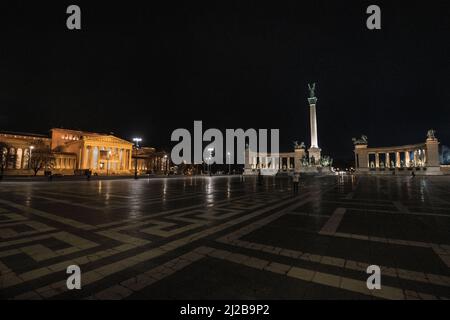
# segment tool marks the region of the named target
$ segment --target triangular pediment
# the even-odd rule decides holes
[[[106,143],[110,143],[125,144],[132,145],[133,143],[123,139],[110,135],[93,135],[91,136],[83,136],[83,140],[93,142]]]

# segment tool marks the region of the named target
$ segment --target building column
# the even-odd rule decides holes
[[[387,153],[385,153],[385,163],[386,161],[385,166],[386,168],[390,168],[390,157],[389,152]]]
[[[87,146],[86,148],[88,151],[86,159],[86,167],[84,168],[89,169],[91,168],[92,154],[92,148],[91,146]]]
[[[128,159],[129,159],[128,169],[127,167],[128,171],[129,170],[131,169],[132,155],[132,149],[129,149],[128,151],[129,155]]]
[[[123,170],[124,166],[123,163],[124,157],[123,153],[123,149],[119,149],[119,157],[120,161],[119,166],[119,170]]]
[[[97,146],[91,146],[91,152],[90,152],[91,154],[90,159],[91,157],[90,162],[90,168],[93,169],[94,169],[95,165],[94,167],[94,151],[96,147]]]
[[[122,169],[126,170],[127,169],[127,165],[128,159],[127,160],[128,155],[127,153],[127,149],[124,149],[123,152],[124,168]]]
[[[410,151],[408,150],[406,151],[405,152],[405,166],[408,167],[410,166]]]
[[[400,152],[397,151],[396,154],[396,167],[399,168],[400,166]]]
[[[82,166],[81,162],[82,156],[82,150],[80,147],[78,154],[76,162],[77,160],[77,168],[80,169],[81,169],[81,164]]]
[[[20,166],[21,169],[25,169],[24,162],[25,157],[25,153],[26,149],[24,148],[22,148],[22,154]]]
[[[97,146],[98,153],[97,160],[97,170],[99,170],[100,166],[100,148],[101,147]]]
[[[126,170],[126,153],[125,149],[122,149],[122,170]]]
[[[87,147],[85,146],[83,146],[81,154],[81,160],[80,158],[81,165],[80,169],[84,169],[86,168],[87,158]]]
[[[375,153],[375,168],[379,168],[380,167],[379,160],[379,153]]]
[[[28,154],[28,160],[30,156],[29,153],[29,149],[24,149],[23,154],[22,167],[24,169],[28,169],[28,163],[25,163],[25,154]]]

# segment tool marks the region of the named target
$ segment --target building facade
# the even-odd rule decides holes
[[[31,170],[31,155],[35,145],[41,145],[50,146],[51,141],[49,137],[43,135],[9,132],[0,133],[0,148],[2,169],[11,173],[19,173],[24,170]]]
[[[65,168],[60,163],[56,162],[56,169],[85,170],[91,170],[93,174],[118,174],[129,173],[131,167],[132,159],[133,143],[117,137],[113,135],[63,129],[51,129],[51,150],[55,152],[62,152],[75,155],[77,160],[75,167]]]
[[[143,147],[134,150],[133,156],[132,167],[133,173],[137,164],[137,170],[139,174],[167,174],[170,169],[170,157],[166,152],[162,151],[156,151],[155,148],[149,147]]]
[[[110,134],[105,134],[74,130],[55,128],[50,130],[50,136],[21,133],[10,133],[8,132],[0,133],[0,143],[2,147],[2,161],[4,164],[4,173],[9,174],[30,174],[32,170],[31,161],[34,152],[42,148],[48,148],[52,156],[52,165],[48,168],[42,168],[57,174],[74,174],[81,173],[85,170],[89,170],[94,174],[129,174],[132,168],[133,143]]]
[[[438,175],[442,174],[439,157],[439,142],[435,135],[435,130],[429,130],[425,142],[421,143],[398,146],[386,147],[368,147],[368,142],[367,137],[363,135],[360,139],[353,138],[355,161],[355,168],[357,173],[384,174],[399,174],[406,173],[411,174],[410,171],[419,174],[434,175]]]

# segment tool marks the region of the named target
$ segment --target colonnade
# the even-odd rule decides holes
[[[427,139],[426,143],[389,147],[382,147],[368,148],[366,143],[355,144],[355,168],[363,171],[366,170],[378,170],[391,169],[414,168],[419,168],[438,167],[439,165],[438,141],[435,139]]]
[[[79,169],[104,170],[130,170],[132,161],[132,152],[131,148],[121,148],[100,146],[96,146],[88,145],[83,148],[80,152]]]
[[[425,148],[418,148],[416,149],[411,149],[399,151],[394,151],[370,152],[370,150],[367,154],[367,161],[370,168],[392,168],[415,167],[421,167],[425,166],[426,160],[426,152]]]
[[[293,157],[278,157],[264,156],[260,156],[258,157],[251,157],[250,161],[251,169],[266,169],[287,170],[294,169],[294,165],[293,162],[295,158]]]
[[[7,164],[7,168],[10,169],[29,169],[30,167],[30,161],[32,149],[30,145],[26,147],[10,147],[7,149],[2,150],[4,156],[8,158]]]

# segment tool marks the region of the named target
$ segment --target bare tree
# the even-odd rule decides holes
[[[9,145],[3,142],[0,142],[0,179],[4,178],[3,177],[4,172],[7,167],[8,163],[8,159]]]
[[[30,160],[30,166],[34,173],[35,177],[39,171],[43,169],[45,170],[52,169],[55,164],[55,158],[49,146],[42,143],[36,146],[33,150]]]

